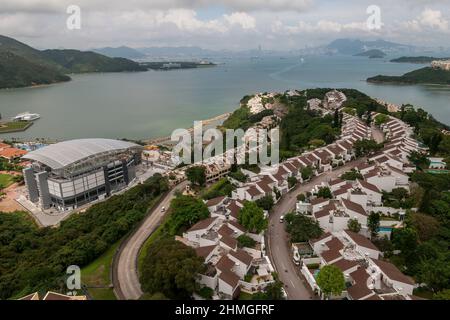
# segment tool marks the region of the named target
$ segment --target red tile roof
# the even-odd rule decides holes
[[[391,279],[397,281],[408,284],[413,285],[414,285],[414,281],[409,277],[403,274],[396,266],[391,263],[384,261],[376,259],[372,259],[372,260],[382,271],[384,273]]]
[[[357,245],[374,250],[379,251],[379,249],[367,238],[360,234],[355,233],[349,230],[345,230],[345,231],[347,234]]]
[[[188,231],[188,232],[197,231],[199,230],[206,229],[214,223],[217,218],[218,217],[212,217],[205,219],[198,222],[191,227]]]

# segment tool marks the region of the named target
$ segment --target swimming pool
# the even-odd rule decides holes
[[[378,230],[378,232],[392,232],[392,229],[394,228],[390,227],[379,227]]]

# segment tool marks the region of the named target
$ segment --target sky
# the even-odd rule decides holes
[[[450,0],[263,0],[54,0],[0,0],[0,34],[12,37],[38,48],[64,48],[87,49],[111,46],[149,47],[154,46],[195,46],[216,50],[246,50],[261,47],[268,50],[293,50],[322,45],[339,38],[357,38],[363,40],[383,39],[413,45],[437,47],[450,47]],[[80,9],[79,20],[66,10],[74,5]],[[379,8],[379,15],[367,22],[374,12],[366,13],[370,6]],[[80,28],[67,28],[67,20],[80,22]],[[380,22],[379,28],[372,28],[374,21]]]

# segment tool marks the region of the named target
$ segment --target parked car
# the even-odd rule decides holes
[[[284,221],[284,216],[283,215],[281,216],[279,221],[281,222],[279,223],[283,223]]]
[[[166,210],[164,206],[161,208],[161,212],[165,212]]]

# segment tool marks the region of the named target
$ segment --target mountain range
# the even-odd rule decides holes
[[[5,88],[13,88],[49,84],[72,80],[67,74],[74,73],[102,72],[143,71],[148,70],[135,62],[124,58],[111,58],[94,52],[74,50],[46,50],[40,51],[29,46],[12,38],[0,35],[0,89]]]

